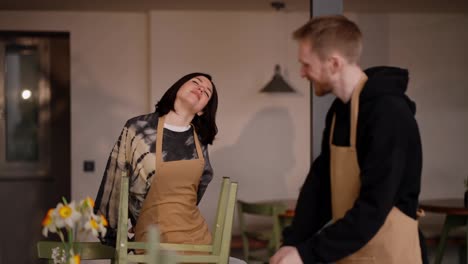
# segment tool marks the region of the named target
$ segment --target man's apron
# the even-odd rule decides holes
[[[200,179],[204,169],[205,162],[196,131],[194,130],[194,138],[198,159],[173,161],[164,162],[162,154],[163,131],[165,118],[164,116],[159,118],[157,130],[156,151],[156,172],[153,178],[151,186],[143,203],[139,218],[136,225],[135,238],[136,241],[146,241],[147,229],[149,225],[157,225],[161,236],[161,243],[196,244],[210,244],[212,239],[208,227],[197,206],[197,192]]]
[[[372,263],[385,264],[420,264],[422,263],[418,232],[418,226],[417,221],[406,215],[394,206],[389,213],[383,225],[372,239],[361,249],[349,256],[337,262],[337,264],[368,264]],[[330,151],[330,166],[332,205],[332,210],[333,220],[335,221],[343,217],[348,210],[352,208],[359,194],[361,185],[360,172],[356,148],[356,138],[359,107],[359,96],[368,77],[363,77],[353,92],[351,102],[351,110],[350,147],[332,145],[334,132],[335,122],[335,115],[333,118],[329,139]]]

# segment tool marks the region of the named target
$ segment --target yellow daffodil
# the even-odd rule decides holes
[[[75,204],[76,203],[72,202],[66,205],[59,203],[56,210],[57,210],[58,215],[56,218],[56,226],[59,228],[67,227],[70,228],[74,228],[75,224],[79,221],[81,217],[81,213],[76,209]]]
[[[107,231],[106,227],[108,224],[107,220],[101,215],[101,219],[99,220],[101,220],[99,226],[99,231],[103,237],[106,235],[106,231]]]
[[[82,224],[84,225],[88,220],[93,214],[94,204],[94,200],[92,199],[93,198],[87,197],[80,202],[79,210],[82,215],[83,215]]]
[[[70,206],[66,205],[62,207],[59,210],[59,214],[61,218],[65,219],[70,217],[72,213],[72,210]]]
[[[97,237],[99,232],[99,225],[95,218],[93,217],[91,217],[89,221],[85,224],[85,230],[87,230],[91,231],[92,234]]]
[[[42,225],[43,227],[48,226],[52,223],[52,214],[54,210],[55,209],[49,209],[47,213],[42,222]]]
[[[90,219],[86,222],[85,226],[85,230],[90,231],[91,231],[92,234],[97,237],[99,234],[100,232],[101,236],[105,236],[106,232],[106,230],[105,226],[107,226],[107,221],[102,215],[100,216],[92,215]]]
[[[60,263],[73,264],[80,264],[80,256],[74,254],[73,247],[73,243],[76,237],[75,233],[83,231],[91,232],[96,237],[100,236],[105,236],[108,223],[104,216],[94,214],[94,201],[89,196],[78,203],[72,202],[68,203],[64,197],[62,203],[57,204],[56,208],[49,209],[42,222],[43,234],[46,238],[49,232],[57,233],[61,240],[66,244],[69,251],[67,254],[58,248],[52,252],[54,259],[60,260]],[[66,261],[65,258],[69,258]]]
[[[56,228],[54,223],[53,221],[53,217],[54,209],[49,209],[46,215],[42,221],[43,231],[42,229],[42,233],[46,238],[47,236],[49,231],[52,232],[56,232]]]
[[[101,219],[101,222],[104,227],[107,227],[108,225],[108,223],[106,219],[103,215],[100,215]]]
[[[78,255],[74,255],[70,260],[70,264],[80,264],[80,256]]]
[[[84,200],[85,202],[89,207],[94,208],[94,200],[92,198],[88,197]]]

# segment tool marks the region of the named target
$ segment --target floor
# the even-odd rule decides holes
[[[442,264],[456,264],[460,263],[459,260],[459,252],[458,248],[454,247],[448,247],[445,252]],[[231,256],[236,258],[243,259],[243,254],[241,249],[234,249],[232,250],[231,251]],[[427,249],[429,250],[429,263],[433,263],[434,260],[435,248],[430,247],[432,248]]]

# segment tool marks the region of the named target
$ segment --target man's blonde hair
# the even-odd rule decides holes
[[[323,59],[328,56],[331,51],[335,51],[338,52],[351,63],[358,63],[361,55],[362,47],[362,33],[356,24],[342,15],[332,15],[328,16],[322,16],[313,18],[294,32],[293,35],[294,39],[301,41],[310,41],[311,46],[321,59]]]

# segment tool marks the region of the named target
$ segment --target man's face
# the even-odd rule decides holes
[[[326,61],[322,61],[316,52],[314,52],[313,48],[310,41],[304,40],[300,40],[299,43],[299,50],[298,59],[301,64],[301,68],[300,72],[302,77],[307,79],[312,82],[314,91],[317,96],[323,96],[333,91],[330,86],[328,70]]]

